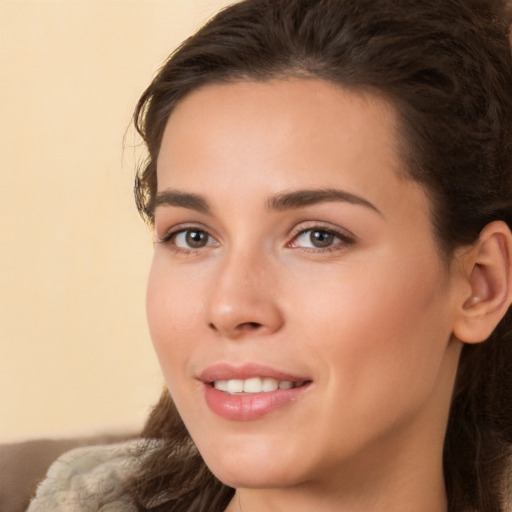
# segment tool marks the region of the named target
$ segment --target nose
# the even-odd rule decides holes
[[[252,257],[246,254],[230,255],[219,266],[217,277],[214,281],[208,307],[208,327],[217,333],[231,339],[238,339],[248,335],[268,335],[277,332],[282,326],[284,322],[284,317],[278,303],[278,280],[275,275],[276,269],[262,257]]]

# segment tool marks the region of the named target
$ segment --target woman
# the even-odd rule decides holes
[[[133,456],[133,444],[96,451],[84,473],[102,475],[100,479],[77,478],[71,499],[70,488],[61,485],[61,503],[72,503],[70,510],[233,511],[506,511],[512,424],[511,366],[512,238],[512,58],[508,36],[512,15],[506,0],[246,0],[224,10],[175,52],[142,96],[134,120],[148,148],[149,158],[138,176],[135,190],[139,209],[155,231],[155,250],[148,288],[147,308],[150,331],[168,388],[149,419]],[[88,456],[84,451],[68,455],[41,489],[30,511],[44,510],[43,498]],[[92,494],[99,497],[95,508],[85,502]]]

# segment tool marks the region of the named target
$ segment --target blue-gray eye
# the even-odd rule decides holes
[[[304,231],[298,235],[295,241],[294,246],[314,248],[325,248],[329,247],[335,243],[341,242],[341,239],[334,234],[329,232],[329,231],[317,229],[310,229]]]
[[[336,237],[331,233],[324,231],[318,230],[314,230],[310,232],[310,240],[312,245],[319,248],[331,246],[334,241]]]

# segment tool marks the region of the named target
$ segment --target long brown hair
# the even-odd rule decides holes
[[[508,0],[247,0],[227,7],[173,53],[141,98],[135,111],[135,124],[148,149],[148,159],[138,173],[134,192],[140,213],[152,225],[156,182],[156,162],[165,125],[176,104],[189,92],[207,84],[247,80],[257,81],[294,76],[313,76],[353,90],[372,92],[384,96],[396,108],[400,121],[401,152],[411,178],[424,186],[432,201],[432,220],[442,252],[448,259],[457,246],[474,243],[485,224],[500,219],[512,227],[512,59],[509,38],[512,15]],[[444,473],[450,511],[503,512],[503,492],[512,441],[512,314],[510,310],[487,342],[463,347],[445,441]],[[234,491],[217,480],[204,465],[166,391],[145,425],[143,437],[161,440],[161,447],[144,460],[136,477],[128,485],[140,511],[224,511]]]

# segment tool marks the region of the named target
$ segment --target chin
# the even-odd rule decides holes
[[[201,453],[205,462],[214,475],[225,485],[235,488],[262,488],[285,487],[297,484],[301,479],[301,470],[296,463],[288,463],[279,449],[274,449],[271,454],[263,447],[252,446],[253,450],[246,450],[243,454],[239,449],[225,450],[222,454],[216,453]]]
[[[248,488],[257,489],[281,487],[288,487],[296,484],[301,480],[296,473],[291,473],[285,469],[271,468],[264,464],[251,467],[249,464],[229,466],[221,464],[213,466],[209,466],[213,474],[224,484],[230,487],[237,488]]]

